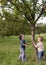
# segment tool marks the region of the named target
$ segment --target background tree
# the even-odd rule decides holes
[[[42,2],[40,5],[39,0],[1,0],[2,5],[3,9],[3,18],[4,16],[6,20],[7,19],[11,21],[18,22],[23,22],[25,19],[25,22],[29,24],[31,31],[31,35],[32,43],[35,42],[35,25],[38,20],[41,16],[45,16],[46,14],[46,1],[41,0]],[[11,15],[12,13],[13,17],[11,16],[10,18],[9,15],[6,14],[6,12],[10,12]],[[6,8],[8,8],[8,10],[6,11],[5,7]],[[36,50],[35,47],[34,49]],[[36,54],[36,51],[35,52]]]

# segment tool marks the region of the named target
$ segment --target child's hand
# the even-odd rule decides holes
[[[27,43],[26,46],[27,47],[28,47]]]

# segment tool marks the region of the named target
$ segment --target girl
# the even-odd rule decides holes
[[[44,55],[44,50],[43,41],[43,37],[39,36],[38,38],[38,42],[36,46],[34,43],[34,45],[38,50],[38,59],[43,59]]]

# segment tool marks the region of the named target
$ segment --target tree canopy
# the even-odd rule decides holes
[[[45,16],[46,15],[46,1],[43,0],[41,0],[42,2],[41,4],[38,2],[39,0],[2,0],[0,2],[1,3],[1,7],[3,12],[3,15],[0,14],[3,17],[7,19],[9,19],[12,20],[13,19],[13,21],[20,21],[20,20],[25,19],[28,23],[33,24],[36,23],[41,16]],[[12,17],[13,14],[13,17]],[[10,15],[11,15],[11,16]],[[9,18],[10,17],[10,18]]]

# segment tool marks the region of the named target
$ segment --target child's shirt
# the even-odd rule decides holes
[[[38,51],[39,52],[44,51],[44,47],[42,42],[41,42],[37,43],[37,45],[34,45],[37,47]]]
[[[25,46],[22,44],[25,44],[25,40],[23,39],[21,40],[20,41],[20,48],[23,48],[25,51]]]

